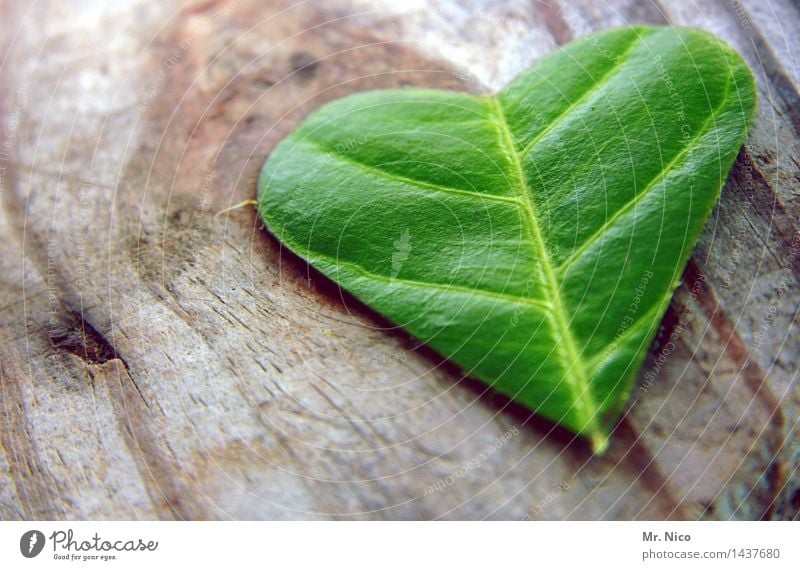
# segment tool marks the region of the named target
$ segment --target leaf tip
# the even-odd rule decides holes
[[[590,434],[589,438],[593,453],[597,455],[603,455],[607,450],[609,446],[609,436],[599,431],[595,431]]]

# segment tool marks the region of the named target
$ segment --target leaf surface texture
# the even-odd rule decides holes
[[[272,151],[259,178],[258,209],[265,224],[284,244],[351,293],[478,378],[541,415],[587,437],[599,451],[604,448],[684,266],[741,145],[755,105],[755,84],[750,70],[734,50],[708,33],[682,28],[637,26],[614,29],[577,40],[543,59],[492,96],[412,88],[365,92],[333,101],[312,114]]]

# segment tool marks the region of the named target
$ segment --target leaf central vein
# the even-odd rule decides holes
[[[591,392],[585,364],[577,347],[561,297],[552,262],[549,256],[533,205],[532,196],[523,172],[520,157],[514,146],[512,136],[498,96],[490,99],[493,103],[498,120],[497,126],[513,168],[516,180],[515,189],[519,197],[520,206],[524,213],[524,217],[536,258],[541,260],[542,272],[552,308],[550,315],[551,324],[559,338],[554,339],[561,359],[565,374],[562,380],[569,386],[573,394],[577,415],[580,422],[585,422],[585,428],[595,447],[602,450],[607,444],[607,438],[598,424],[596,414],[597,408]],[[570,376],[571,371],[575,376]]]

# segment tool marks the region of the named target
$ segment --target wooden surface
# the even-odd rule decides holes
[[[0,2],[0,188],[0,519],[142,518],[531,519],[796,518],[800,509],[798,414],[798,270],[800,266],[800,111],[797,67],[800,15],[792,0],[544,2],[436,2],[427,7],[385,0],[298,3],[256,0],[177,2],[52,2],[19,0]],[[286,252],[261,228],[251,207],[213,217],[225,207],[254,196],[256,174],[268,151],[307,113],[332,98],[368,88],[413,85],[481,91],[495,89],[544,54],[579,34],[627,22],[670,22],[710,29],[739,49],[758,76],[760,102],[755,123],[684,276],[607,455],[593,458],[585,443],[490,393],[368,310]]]

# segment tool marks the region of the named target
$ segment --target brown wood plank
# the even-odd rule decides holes
[[[0,518],[335,518],[531,518],[535,519],[792,518],[797,516],[798,399],[797,266],[787,255],[798,239],[798,155],[796,55],[768,28],[777,16],[794,36],[792,4],[777,1],[774,15],[745,1],[750,30],[724,2],[704,3],[702,11],[672,2],[478,2],[470,8],[446,0],[418,10],[379,0],[308,3],[207,0],[189,3],[88,2],[68,6],[7,2],[0,4],[0,119],[9,151],[3,158],[0,258]],[[307,113],[329,99],[364,89],[409,85],[484,91],[496,88],[556,45],[595,29],[629,22],[668,22],[711,28],[741,50],[758,74],[761,99],[756,122],[690,264],[607,456],[591,457],[584,443],[487,391],[364,307],[284,250],[260,226],[251,208],[213,214],[254,194],[255,176],[266,154]],[[674,332],[676,349],[665,356],[666,342]]]

